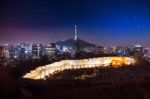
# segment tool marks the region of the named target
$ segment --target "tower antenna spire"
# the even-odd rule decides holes
[[[77,25],[75,23],[75,30],[74,34],[75,32],[74,40],[76,41],[78,37]]]

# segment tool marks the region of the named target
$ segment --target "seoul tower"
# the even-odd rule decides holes
[[[77,29],[77,25],[75,25],[75,33],[74,40],[76,41],[78,37],[77,38],[78,34],[77,31],[78,33]]]

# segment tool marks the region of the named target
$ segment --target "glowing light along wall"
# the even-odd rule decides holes
[[[44,66],[39,67],[24,75],[23,78],[36,79],[45,79],[46,76],[51,76],[49,75],[53,74],[57,72],[60,72],[64,70],[71,69],[89,68],[98,67],[107,67],[111,66],[114,67],[118,67],[126,65],[132,65],[136,63],[135,59],[130,57],[101,57],[99,58],[92,58],[88,59],[74,60],[64,60],[57,62]]]

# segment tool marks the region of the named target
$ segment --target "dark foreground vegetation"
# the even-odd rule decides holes
[[[150,64],[145,62],[135,66],[122,67],[118,68],[95,68],[89,69],[71,70],[67,70],[63,72],[53,75],[53,78],[46,80],[36,80],[23,79],[20,77],[23,73],[20,73],[21,67],[15,67],[11,68],[10,66],[6,66],[0,67],[0,98],[3,99],[7,98],[10,99],[10,98],[17,99],[150,99]],[[92,75],[94,72],[96,76],[92,77],[93,78],[77,79],[72,79],[81,75]],[[23,71],[24,67],[22,70]]]

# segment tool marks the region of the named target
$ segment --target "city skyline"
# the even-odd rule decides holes
[[[0,28],[0,45],[4,45],[6,43],[12,44],[16,44],[21,42],[42,43],[46,44],[62,40],[66,40],[70,38],[74,38],[74,25],[77,24],[79,32],[79,38],[89,42],[104,46],[121,45],[129,45],[139,43],[145,46],[150,47],[149,41],[150,31],[149,26],[150,28],[150,2],[147,0],[93,0],[53,0],[47,1],[49,0],[16,0],[12,1],[10,0],[1,1],[1,5]]]

